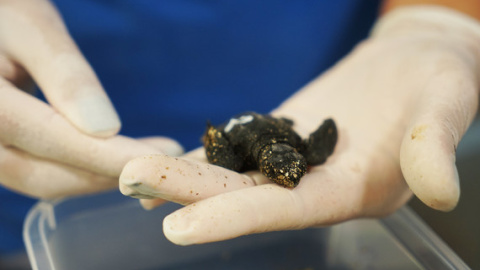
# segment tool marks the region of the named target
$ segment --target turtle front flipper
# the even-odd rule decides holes
[[[307,161],[308,165],[319,165],[325,162],[328,157],[333,153],[338,138],[337,129],[335,123],[332,119],[327,119],[317,130],[310,135],[308,139],[304,140],[304,145],[303,154]]]
[[[238,171],[243,167],[244,160],[236,154],[233,147],[230,143],[228,139],[222,131],[207,123],[207,130],[203,138],[203,140],[207,158],[210,163],[226,168],[231,170]]]

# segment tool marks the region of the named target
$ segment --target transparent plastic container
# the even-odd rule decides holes
[[[36,270],[65,269],[71,270],[82,269],[223,269],[274,269],[278,270],[329,269],[468,269],[467,265],[449,248],[408,208],[403,208],[387,218],[381,219],[366,219],[356,220],[325,228],[313,228],[302,230],[266,233],[246,236],[231,240],[215,243],[183,247],[172,244],[162,234],[162,222],[164,217],[180,206],[168,204],[151,211],[144,211],[137,201],[123,196],[117,192],[96,195],[86,196],[63,200],[39,202],[29,213],[24,225],[24,238],[32,268]]]

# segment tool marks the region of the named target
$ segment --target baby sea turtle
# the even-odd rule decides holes
[[[264,175],[276,183],[286,187],[295,187],[307,170],[307,165],[318,165],[324,163],[328,157],[332,154],[337,141],[337,131],[335,123],[332,119],[325,120],[323,124],[306,139],[302,139],[293,129],[293,121],[285,118],[275,118],[269,115],[263,115],[252,112],[248,112],[236,116],[226,123],[215,127],[208,123],[206,133],[203,138],[207,158],[210,163],[232,170],[241,172],[258,168]]]

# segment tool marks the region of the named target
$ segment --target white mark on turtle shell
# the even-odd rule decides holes
[[[250,122],[255,118],[251,115],[245,115],[238,118],[239,119],[234,118],[230,119],[224,130],[224,131],[228,133],[229,132],[233,129],[233,127],[239,124],[245,124]]]

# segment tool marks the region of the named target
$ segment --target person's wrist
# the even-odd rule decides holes
[[[461,60],[475,70],[479,71],[480,63],[480,22],[469,16],[455,10],[440,6],[430,5],[422,5],[414,6],[400,7],[390,11],[379,18],[372,29],[370,36],[370,40],[389,40],[392,42],[404,41],[409,39],[423,42],[424,48],[428,51],[427,45],[432,49],[440,48],[447,49],[450,53],[458,56],[457,59]],[[478,77],[478,72],[474,72]]]
[[[379,37],[388,36],[394,34],[399,34],[406,30],[410,33],[417,33],[421,34],[432,33],[436,33],[444,35],[458,36],[462,36],[473,39],[480,44],[480,22],[465,14],[445,7],[433,5],[414,5],[397,8],[388,12],[378,19],[371,31],[371,37]],[[422,31],[427,29],[428,32]]]

